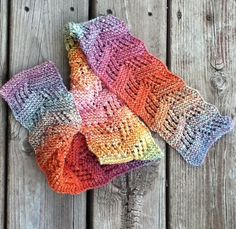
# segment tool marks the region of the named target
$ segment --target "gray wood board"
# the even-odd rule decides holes
[[[6,105],[3,101],[4,100],[0,99],[0,228],[4,227],[5,214],[4,216],[5,210],[5,194],[6,190],[5,188],[6,176],[5,172],[6,166],[6,146],[7,126]],[[6,0],[2,0],[1,2],[0,0],[0,86],[4,83],[5,83],[7,76],[6,77],[7,71],[7,15],[8,13],[7,2]]]
[[[180,75],[187,81],[188,85],[199,90],[201,94],[207,101],[216,105],[223,114],[227,114],[235,117],[236,98],[235,94],[236,86],[236,67],[235,63],[236,57],[236,6],[235,1],[231,0],[215,1],[206,0],[198,1],[172,1],[171,12],[170,44],[171,70]],[[177,229],[178,228],[207,229],[211,228],[218,229],[235,229],[236,221],[236,169],[235,165],[236,161],[235,146],[236,140],[235,131],[223,138],[211,149],[204,165],[199,168],[195,168],[188,166],[177,153],[171,150],[170,155],[170,164],[169,171],[170,175],[169,194],[169,228]]]
[[[165,228],[166,221],[165,214],[166,210],[165,189],[165,159],[163,159],[159,165],[150,166],[131,173],[115,180],[111,184],[104,188],[97,190],[92,193],[93,198],[92,221],[93,228],[109,229],[130,228]],[[141,1],[97,0],[92,9],[92,17],[107,14],[114,14],[127,23],[133,34],[144,40],[152,53],[158,55],[164,62],[166,58],[166,31],[167,27],[166,20],[166,1],[154,1],[156,0]],[[156,140],[165,153],[165,144],[160,138],[155,135]]]
[[[7,226],[12,229],[23,228],[31,229],[46,228],[86,228],[86,193],[78,196],[73,196],[59,195],[51,191],[48,186],[45,178],[37,166],[34,159],[34,153],[28,142],[27,133],[23,127],[10,115],[9,119],[10,125],[9,152],[9,160],[8,164],[9,168],[8,181],[8,203]],[[69,73],[67,56],[63,41],[63,28],[66,23],[72,20],[79,20],[83,21],[88,19],[88,3],[86,0],[82,1],[65,1],[61,0],[57,1],[50,0],[44,1],[39,1],[13,0],[11,5],[10,26],[10,73],[11,75],[40,63],[47,59],[54,61],[58,67],[63,77],[68,84]]]

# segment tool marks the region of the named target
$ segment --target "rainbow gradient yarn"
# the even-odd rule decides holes
[[[71,67],[71,91],[74,96],[76,107],[82,118],[82,124],[81,131],[85,137],[89,148],[98,158],[100,164],[113,164],[122,163],[134,160],[155,160],[164,157],[159,148],[156,144],[149,130],[115,94],[108,90],[98,77],[94,74],[88,65],[86,58],[82,51],[69,35],[67,29],[65,32],[65,41],[68,51],[69,63]]]
[[[183,79],[170,72],[162,62],[148,52],[143,42],[131,35],[124,22],[111,15],[99,17],[84,23],[69,23],[68,27],[70,31],[70,35],[77,41],[85,54],[92,69],[108,88],[126,103],[129,108],[145,122],[150,129],[158,133],[166,142],[180,153],[187,162],[193,165],[198,166],[202,164],[210,147],[222,136],[228,132],[233,128],[231,117],[221,116],[216,107],[206,102],[196,90],[186,85]]]
[[[164,155],[152,137],[150,130],[157,132],[168,144],[178,151],[189,164],[198,166],[203,163],[209,149],[217,140],[233,128],[233,123],[230,117],[222,116],[214,105],[207,103],[196,90],[186,85],[183,79],[169,71],[163,63],[148,52],[143,42],[131,35],[124,22],[113,16],[109,15],[100,17],[84,23],[70,23],[64,28],[65,42],[71,71],[70,78],[70,91],[66,88],[54,63],[50,60],[15,75],[0,89],[0,94],[9,105],[16,120],[20,122],[29,132],[29,140],[35,151],[37,164],[45,175],[49,185],[55,192],[67,194],[78,194],[87,190],[104,186],[118,176],[161,160]]]
[[[29,141],[34,148],[38,165],[47,177],[48,183],[51,188],[58,193],[73,194],[78,194],[87,190],[97,188],[105,185],[118,176],[154,162],[152,161],[132,161],[128,163],[113,165],[101,165],[96,157],[88,148],[87,143],[83,134],[81,134],[82,120],[76,108],[72,94],[67,90],[57,69],[52,62],[46,62],[42,64],[21,72],[12,77],[0,90],[0,94],[8,103],[15,117],[23,126],[29,130]]]

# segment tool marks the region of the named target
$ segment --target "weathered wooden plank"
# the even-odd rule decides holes
[[[235,118],[236,97],[235,93],[236,89],[236,67],[235,63],[236,55],[236,5],[234,0],[221,0],[212,1],[208,0],[196,1],[179,1],[172,1],[171,14],[171,69],[176,73],[183,76],[189,85],[199,90],[206,100],[216,105],[223,114],[229,114]],[[236,161],[235,146],[236,140],[235,131],[230,135],[228,135],[212,148],[204,165],[199,169],[188,166],[175,152],[170,152],[170,189],[169,228],[216,229],[231,229],[236,227]]]
[[[97,229],[139,228],[165,228],[165,158],[159,166],[155,165],[148,168],[144,168],[139,171],[134,172],[128,175],[117,179],[105,188],[97,190],[92,193],[93,198],[92,221],[92,226]],[[154,0],[142,1],[97,0],[93,8],[92,17],[105,14],[114,14],[126,22],[134,34],[145,41],[150,51],[165,60],[166,56],[166,1],[158,1]],[[163,150],[165,150],[165,143],[156,137],[159,144],[161,144]]]
[[[4,223],[5,215],[4,217],[5,210],[4,212],[5,202],[5,192],[6,190],[5,183],[6,153],[6,140],[7,132],[6,127],[7,123],[6,110],[5,102],[4,104],[1,98],[0,103],[0,228],[4,227]],[[0,86],[4,83],[6,79],[7,67],[7,19],[8,9],[7,2],[7,0],[0,1],[0,58]]]
[[[44,228],[86,228],[86,193],[75,197],[55,194],[48,187],[45,178],[39,170],[34,159],[34,154],[28,143],[26,131],[15,121],[11,114],[10,119],[9,159],[8,194],[8,213],[7,222],[8,228],[27,228],[31,229]],[[38,0],[34,1],[24,0],[13,0],[11,5],[10,26],[11,30],[10,63],[10,74],[12,75],[17,72],[40,63],[45,59],[49,59],[55,62],[59,68],[61,73],[66,81],[68,81],[68,62],[63,40],[63,27],[66,22],[73,20],[86,20],[88,16],[88,2],[85,0],[77,1],[73,0],[67,1],[62,0],[58,1],[48,0],[44,1]]]

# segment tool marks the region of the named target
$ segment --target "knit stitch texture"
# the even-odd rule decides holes
[[[206,102],[200,95],[198,91],[186,85],[183,79],[170,72],[162,62],[148,52],[143,42],[133,36],[123,22],[112,15],[99,17],[84,23],[70,23],[69,28],[71,35],[75,40],[79,42],[82,49],[85,54],[92,69],[109,89],[125,102],[134,113],[141,117],[151,130],[159,133],[167,143],[179,152],[187,162],[197,167],[203,163],[209,149],[219,138],[228,132],[234,127],[231,118],[226,116],[221,116],[216,107]]]
[[[50,187],[55,191],[59,193],[72,194],[78,194],[87,190],[97,188],[105,185],[116,177],[130,171],[152,163],[152,161],[133,161],[125,164],[113,165],[101,165],[94,154],[89,151],[85,138],[80,132],[81,126],[81,119],[76,110],[73,98],[64,85],[57,69],[52,62],[47,62],[17,74],[10,79],[0,90],[0,94],[8,103],[15,117],[23,126],[29,130],[29,140],[35,150],[37,163],[46,176]]]
[[[77,43],[75,43],[69,32],[68,27],[65,28],[65,43],[68,51],[69,63],[71,67],[71,91],[74,96],[77,109],[82,118],[82,126],[81,131],[85,136],[89,149],[98,157],[100,164],[114,164],[127,162],[133,160],[156,160],[162,158],[163,156],[160,149],[156,144],[149,130],[144,124],[115,94],[108,90],[99,78],[93,73],[88,64],[85,56]]]

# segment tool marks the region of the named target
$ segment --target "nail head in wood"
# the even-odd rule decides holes
[[[107,9],[107,14],[113,14],[113,11],[111,9]]]
[[[29,12],[29,8],[30,7],[26,6],[24,8],[26,12]]]

